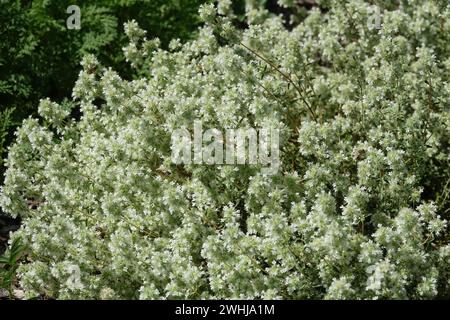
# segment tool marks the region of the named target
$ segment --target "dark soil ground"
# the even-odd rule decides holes
[[[10,231],[14,231],[18,229],[20,225],[20,223],[19,219],[13,219],[4,215],[0,212],[0,255],[3,253],[6,248],[8,239],[9,239],[9,235]]]

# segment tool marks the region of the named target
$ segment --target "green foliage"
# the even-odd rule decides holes
[[[12,114],[15,110],[11,108],[1,111],[0,111],[0,155],[4,155],[7,139],[8,133],[11,127],[13,127]]]
[[[26,249],[22,242],[20,238],[16,237],[12,242],[10,247],[0,258],[0,289],[6,289],[9,293],[10,298],[13,299],[13,292],[14,284],[16,280],[16,275],[20,260]]]

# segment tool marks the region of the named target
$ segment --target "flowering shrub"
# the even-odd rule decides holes
[[[261,298],[392,299],[445,297],[450,293],[450,246],[447,225],[450,140],[449,92],[450,60],[450,8],[447,1],[401,1],[401,6],[382,7],[382,29],[373,31],[367,24],[374,7],[358,0],[354,1],[318,1],[325,10],[312,9],[304,21],[290,31],[285,28],[282,20],[257,9],[249,11],[247,30],[235,29],[230,1],[220,1],[220,16],[213,6],[203,6],[199,12],[206,23],[196,40],[183,45],[173,40],[168,51],[159,49],[156,41],[145,39],[145,33],[133,21],[125,27],[131,44],[123,50],[133,65],[150,69],[148,78],[126,81],[111,69],[101,67],[94,56],[87,56],[73,92],[74,104],[63,106],[43,99],[38,109],[43,120],[28,118],[17,132],[17,140],[8,154],[6,179],[0,202],[4,211],[23,218],[23,226],[12,237],[21,237],[28,248],[28,262],[19,267],[20,280],[28,298],[40,293],[59,298],[172,298]],[[280,169],[275,175],[262,174],[262,165],[177,165],[171,162],[171,133],[180,128],[191,128],[198,118],[205,127],[222,129],[272,126],[280,130]],[[81,119],[69,118],[74,105],[82,112]]]
[[[197,11],[199,5],[206,2],[201,0],[179,0],[175,1],[159,0],[144,1],[140,0],[35,0],[31,1],[15,0],[0,0],[0,159],[6,158],[6,146],[11,144],[17,124],[29,116],[37,114],[37,105],[40,98],[47,97],[59,101],[70,94],[77,77],[81,57],[88,53],[95,54],[99,60],[119,70],[122,76],[130,78],[136,73],[129,68],[120,49],[129,41],[122,31],[122,24],[133,17],[151,32],[152,36],[160,38],[162,47],[167,47],[172,37],[177,37],[182,42],[193,38],[200,23]],[[67,21],[71,15],[66,11],[70,6],[79,4],[81,28],[72,30],[67,28]],[[3,183],[3,160],[0,164],[0,183]],[[5,216],[0,211],[0,220]]]

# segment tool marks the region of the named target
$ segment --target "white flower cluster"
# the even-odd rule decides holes
[[[449,174],[450,149],[449,80],[450,9],[446,1],[402,1],[402,8],[384,10],[382,29],[369,31],[366,21],[371,11],[368,3],[359,0],[348,2],[334,0],[326,14],[313,9],[302,23],[289,32],[278,17],[270,17],[243,30],[234,30],[228,16],[216,16],[216,9],[207,5],[200,10],[206,22],[197,40],[182,45],[174,43],[169,51],[160,50],[155,42],[149,44],[135,23],[126,25],[132,46],[125,50],[130,60],[148,66],[149,77],[127,82],[111,69],[102,68],[93,56],[86,57],[72,96],[82,112],[81,119],[64,122],[64,130],[54,131],[69,113],[54,103],[42,101],[39,113],[51,122],[46,126],[28,118],[17,132],[17,140],[8,153],[6,180],[0,198],[3,210],[24,220],[21,229],[12,236],[22,238],[29,248],[28,261],[20,266],[20,280],[28,298],[43,293],[57,298],[148,299],[168,298],[381,299],[432,298],[450,295],[450,246],[445,213],[449,202],[432,202],[436,186],[444,186]],[[263,175],[261,165],[237,165],[173,164],[171,160],[171,133],[178,128],[192,128],[195,120],[201,120],[205,129],[274,127],[280,131],[280,170],[274,176]],[[231,11],[228,1],[221,1],[220,12]]]

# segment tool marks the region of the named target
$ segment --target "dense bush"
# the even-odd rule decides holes
[[[85,53],[94,53],[104,64],[112,66],[128,79],[134,74],[127,66],[121,50],[127,40],[123,33],[122,27],[124,22],[135,19],[154,36],[158,36],[164,48],[172,38],[179,38],[184,41],[193,37],[200,23],[197,12],[199,5],[206,1],[198,0],[179,0],[175,1],[159,0],[142,1],[136,0],[91,0],[75,1],[81,9],[81,30],[67,30],[66,20],[70,15],[65,11],[74,1],[64,0],[36,0],[32,1],[16,0],[0,1],[0,122],[3,123],[6,110],[15,110],[11,115],[15,123],[32,114],[36,114],[39,99],[49,97],[56,101],[61,101],[70,94],[80,69],[79,62]],[[6,145],[13,139],[12,130],[7,130],[8,135],[0,141]],[[4,150],[0,150],[0,158],[5,156]],[[0,166],[0,174],[4,173]]]
[[[363,298],[429,298],[449,296],[450,248],[447,225],[448,218],[449,138],[450,11],[447,1],[402,1],[399,7],[386,0],[380,30],[369,28],[367,21],[373,17],[373,6],[359,0],[354,1],[320,1],[321,11],[314,8],[303,22],[289,31],[278,17],[273,17],[261,10],[247,10],[248,29],[241,31],[234,29],[236,21],[225,0],[220,2],[218,15],[212,6],[202,6],[201,15],[207,23],[196,40],[182,45],[177,41],[170,42],[169,50],[158,49],[155,41],[143,39],[145,33],[132,21],[125,30],[131,42],[124,51],[134,66],[151,70],[148,76],[128,82],[110,68],[103,68],[95,57],[87,56],[73,92],[74,104],[59,104],[43,99],[38,108],[43,120],[27,119],[17,133],[17,142],[12,146],[7,162],[8,168],[0,202],[6,213],[23,217],[23,226],[13,237],[21,237],[28,247],[28,261],[19,267],[20,281],[29,298],[41,293],[58,298]],[[205,127],[224,128],[274,126],[282,130],[282,166],[277,175],[263,175],[259,165],[174,165],[171,161],[171,132],[183,126],[191,128],[195,119],[201,119]],[[79,108],[82,117],[78,120],[70,117],[73,108]]]

